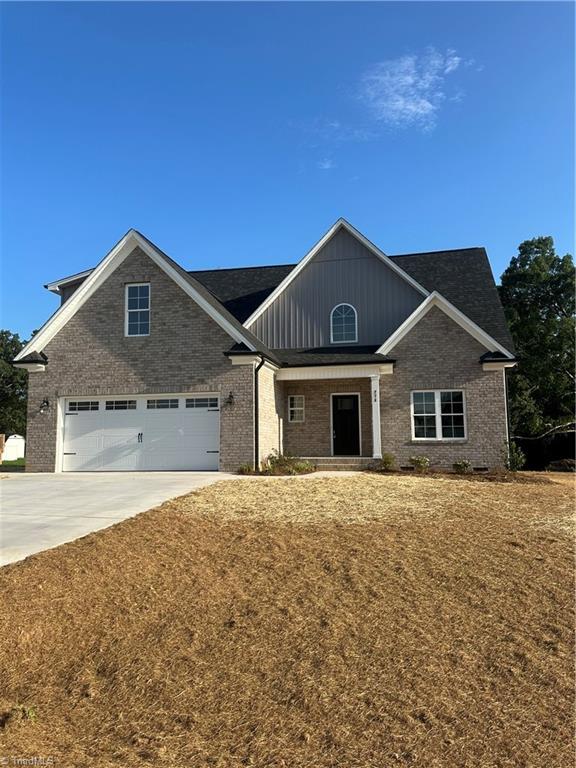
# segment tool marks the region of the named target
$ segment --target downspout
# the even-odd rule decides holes
[[[258,373],[265,363],[264,357],[261,357],[258,365],[254,369],[254,468],[257,472],[259,468],[259,382]]]
[[[506,460],[509,461],[510,455],[510,419],[509,415],[508,394],[508,388],[507,369],[503,367],[504,398],[505,400],[506,432]]]

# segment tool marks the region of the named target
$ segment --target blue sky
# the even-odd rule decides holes
[[[27,337],[54,309],[58,301],[41,284],[95,265],[130,226],[139,229],[188,269],[296,262],[340,215],[346,218],[389,254],[486,245],[497,279],[522,240],[542,234],[552,234],[560,252],[573,251],[574,5],[548,2],[344,3],[16,3],[2,5],[2,325]]]

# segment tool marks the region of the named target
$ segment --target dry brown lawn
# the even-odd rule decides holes
[[[547,482],[493,483],[434,478],[365,475],[339,478],[253,479],[219,484],[0,571],[0,757],[52,757],[56,766],[127,767],[386,768],[390,767],[559,768],[572,765],[573,699],[573,479],[548,476]]]

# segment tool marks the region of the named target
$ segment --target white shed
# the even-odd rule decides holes
[[[18,435],[12,435],[6,440],[2,454],[2,461],[11,461],[25,457],[25,437]]]

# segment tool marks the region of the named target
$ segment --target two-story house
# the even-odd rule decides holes
[[[236,470],[241,464],[260,462],[275,449],[315,460],[320,465],[346,461],[360,465],[390,451],[402,466],[415,454],[426,454],[434,465],[450,468],[456,460],[467,459],[476,467],[495,468],[503,463],[507,441],[506,368],[515,365],[514,349],[484,248],[389,256],[341,218],[297,264],[187,272],[136,230],[130,230],[94,268],[46,285],[61,298],[61,306],[18,355],[14,364],[29,371],[27,471],[190,470]]]

